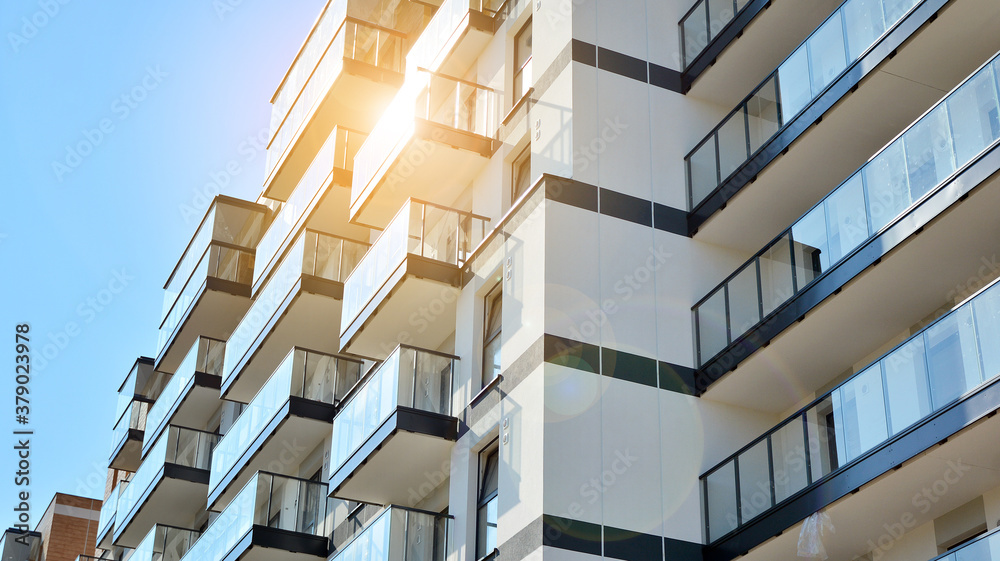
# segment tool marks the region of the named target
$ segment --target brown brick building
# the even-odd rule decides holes
[[[102,501],[61,493],[56,493],[36,527],[36,531],[41,533],[43,558],[47,561],[74,561],[80,554],[93,555],[95,550],[97,529]]]

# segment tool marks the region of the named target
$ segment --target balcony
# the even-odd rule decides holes
[[[42,535],[34,531],[22,531],[11,528],[5,531],[0,539],[0,558],[4,561],[42,561],[41,548],[42,550]]]
[[[286,200],[277,207],[275,218],[257,246],[254,264],[253,293],[257,293],[301,231],[311,223],[321,227],[324,232],[356,239],[367,239],[369,230],[348,223],[346,209],[349,205],[354,156],[368,136],[363,133],[336,126],[317,155]]]
[[[130,482],[121,494],[115,518],[114,544],[134,549],[155,524],[179,525],[187,523],[199,511],[204,509],[212,451],[220,435],[171,425],[146,456]]]
[[[409,41],[406,31],[387,28],[348,15],[349,2],[337,1],[327,5],[272,99],[271,136],[267,150],[266,174],[264,196],[285,201],[335,124],[365,131],[370,130],[403,81],[405,56]],[[404,19],[406,14],[417,9],[405,3],[398,11],[396,21]]]
[[[414,43],[407,57],[407,65],[412,68],[421,68],[452,75],[464,75],[480,55],[502,22],[510,15],[509,10],[517,3],[503,0],[443,0],[430,22]]]
[[[680,65],[682,69],[682,87],[696,97],[721,101],[734,93],[725,91],[729,87],[740,93],[755,84],[791,51],[840,4],[840,0],[822,0],[817,2],[778,5],[762,0],[699,0],[684,14],[678,26],[681,42]]]
[[[455,329],[455,308],[462,277],[461,270],[470,254],[484,238],[487,219],[473,214],[410,199],[403,206],[345,282],[343,314],[340,341],[343,351],[362,356],[384,358],[397,342],[406,342],[428,348],[438,348]],[[416,312],[415,303],[434,303],[433,316],[419,318],[419,325],[414,325],[411,316]],[[400,325],[414,328],[401,333]]]
[[[720,124],[685,157],[690,207],[689,230],[707,242],[749,250],[765,241],[792,218],[805,210],[895,135],[1000,48],[1000,39],[988,31],[1000,23],[1000,5],[988,0],[847,0],[722,120]],[[954,35],[982,36],[990,38],[954,45]],[[714,216],[725,208],[725,218]],[[738,196],[739,204],[727,204]],[[790,151],[794,157],[779,157]]]
[[[336,405],[361,376],[363,363],[359,361],[295,348],[288,354],[219,443],[213,453],[208,499],[209,508],[217,510],[228,503],[254,473],[263,468],[275,471],[296,469],[304,458],[299,456],[313,450],[329,435]]]
[[[933,479],[941,475],[938,469],[903,464],[917,457],[916,462],[960,460],[979,466],[993,466],[1000,457],[992,444],[999,420],[989,420],[1000,406],[1000,350],[995,342],[1000,338],[1000,283],[995,283],[899,345],[703,475],[704,508],[710,547],[727,559],[759,545],[799,521],[896,468],[904,467],[903,480],[916,476]],[[888,500],[872,487],[859,502],[874,502],[887,508],[872,509],[883,514],[895,512],[888,505],[902,502],[901,512],[907,509],[910,495],[900,489],[917,489],[921,486],[893,485],[894,474],[881,484],[897,497]],[[987,469],[968,477],[977,479],[975,488],[966,487],[961,491],[975,495],[1000,484],[1000,473]],[[924,458],[923,451],[946,441],[950,442]],[[761,559],[783,557],[773,550]],[[853,517],[865,516],[866,510],[853,510]],[[973,461],[984,453],[991,458]],[[842,506],[841,517],[851,513]],[[839,542],[842,528],[837,526]]]
[[[353,533],[341,544],[334,543],[335,550],[329,561],[341,561],[363,559],[386,561],[444,561],[447,556],[451,518],[438,514],[392,506],[386,508],[359,531]]]
[[[96,547],[101,549],[110,550],[113,544],[113,532],[118,504],[121,493],[128,484],[129,480],[124,480],[117,483],[111,492],[107,500],[102,503],[99,519],[99,523],[96,536]]]
[[[194,530],[169,526],[157,523],[137,547],[125,556],[123,561],[179,561],[199,537],[200,533]]]
[[[495,139],[498,126],[498,98],[493,90],[477,84],[422,70],[418,70],[410,77],[384,114],[356,156],[352,188],[350,212],[352,222],[382,229],[409,196],[444,204],[456,200],[485,166],[499,145]]]
[[[196,428],[207,427],[220,402],[219,397],[225,342],[205,337],[199,337],[180,364],[149,411],[146,420],[143,444],[143,457],[152,448],[168,425],[175,425]]]
[[[115,414],[117,419],[113,430],[109,464],[110,468],[134,472],[140,464],[142,443],[150,404],[160,395],[169,376],[153,369],[153,360],[146,357],[140,357],[134,364],[125,380],[119,388]]]
[[[803,392],[815,391],[869,352],[884,333],[901,331],[940,307],[957,284],[983,275],[982,256],[994,254],[1000,229],[988,211],[999,197],[996,172],[1000,167],[1000,121],[996,74],[1000,65],[995,57],[918,120],[694,307],[699,367],[698,387],[705,391],[711,384],[714,399],[782,412],[803,397],[783,381],[781,372],[798,369],[804,373],[798,379]],[[741,376],[725,376],[739,364]],[[817,341],[837,340],[837,345],[816,345]]]
[[[250,288],[254,266],[254,249],[267,226],[270,211],[264,206],[220,195],[215,200],[165,285],[164,304],[158,339],[156,368],[168,372],[174,372],[185,353],[201,335],[225,341],[250,304]]]
[[[457,438],[458,421],[452,414],[453,374],[458,357],[401,345],[382,363],[370,371],[345,399],[333,422],[330,489],[331,496],[370,503],[405,505],[412,501],[411,492],[425,482],[425,473],[436,472],[450,463],[451,449]]]
[[[220,514],[183,558],[187,561],[295,561],[310,557],[325,558],[327,554],[326,522],[327,512],[326,485],[314,482],[259,471]]]
[[[367,244],[307,229],[303,231],[266,284],[257,295],[252,305],[227,342],[221,392],[226,399],[248,403],[292,347],[296,345],[331,354],[339,350],[335,335],[339,329],[344,291],[343,281],[354,268],[367,248]]]

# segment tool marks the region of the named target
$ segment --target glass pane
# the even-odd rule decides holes
[[[816,481],[840,466],[840,458],[838,454],[837,437],[837,427],[834,412],[834,401],[833,396],[828,396],[806,412],[807,428],[809,443],[809,458],[812,481]]]
[[[863,171],[865,184],[867,188],[872,229],[877,232],[909,206],[911,202],[909,195],[909,190],[903,146],[903,142],[897,141],[888,147],[873,160],[867,164]]]
[[[830,264],[827,235],[825,210],[824,205],[819,205],[794,224],[792,230],[793,246],[797,284],[800,289],[829,268]]]
[[[738,456],[742,520],[744,524],[768,509],[772,506],[769,457],[766,438]]]
[[[847,39],[849,58],[853,61],[858,59],[875,41],[885,30],[885,24],[880,0],[850,0],[844,4],[843,13],[847,35]]]
[[[707,6],[705,2],[701,2],[685,19],[682,24],[684,41],[683,42],[684,49],[685,65],[689,65],[700,52],[707,46],[708,40],[708,35],[706,27],[707,17],[706,12]]]
[[[700,360],[703,362],[712,357],[726,347],[728,343],[727,332],[724,288],[720,288],[710,297],[698,307],[697,313],[699,336],[699,350]]]
[[[443,414],[448,414],[450,410],[451,372],[452,362],[450,358],[428,353],[416,353],[413,406],[420,410]]]
[[[732,0],[708,0],[710,29],[712,38],[715,38],[717,35],[734,16],[734,5]]]
[[[763,303],[763,312],[765,316],[794,295],[792,276],[790,244],[790,237],[786,234],[763,253],[759,259],[762,297]]]
[[[772,77],[759,88],[748,101],[747,106],[750,152],[754,153],[777,132],[780,125],[777,99],[777,95],[775,79]]]
[[[1000,346],[994,342],[1000,341],[1000,285],[997,285],[982,293],[973,302],[976,324],[978,332],[984,377],[988,381],[1000,373]]]
[[[836,397],[834,403],[835,417],[840,424],[837,435],[844,438],[838,442],[838,454],[844,458],[844,462],[849,462],[888,438],[888,430],[880,364],[876,364],[844,384],[834,392],[839,395],[839,408]]]
[[[498,497],[495,497],[478,509],[477,516],[478,529],[477,530],[477,558],[483,557],[493,551],[496,547],[498,516]]]
[[[855,174],[852,178],[840,186],[825,202],[828,233],[829,263],[836,263],[869,237],[867,218],[864,196],[862,174]]]
[[[885,18],[887,27],[890,27],[898,21],[915,5],[922,0],[883,0]]]
[[[710,138],[691,155],[688,164],[692,207],[700,202],[706,197],[717,187],[719,182],[714,138]]]
[[[998,118],[998,105],[996,87],[991,66],[987,67],[955,92],[949,96],[947,104],[952,123],[957,164],[962,166],[1000,137],[1000,118]]]
[[[881,361],[885,372],[887,394],[889,405],[890,433],[896,434],[931,413],[930,393],[925,364],[925,349],[922,337],[916,337],[886,357]]]
[[[778,69],[782,122],[787,122],[801,111],[812,98],[809,73],[809,66],[807,49],[804,44],[796,50]]]
[[[775,491],[775,502],[780,502],[805,487],[808,482],[806,466],[805,435],[802,417],[798,416],[770,435],[772,449],[773,467],[773,480]]]
[[[729,308],[730,322],[734,336],[738,333],[744,333],[760,321],[759,302],[757,280],[756,262],[752,262],[728,282],[729,298]]]
[[[946,104],[942,104],[924,117],[904,134],[903,139],[905,146],[910,188],[910,200],[915,201],[931,190],[955,171],[955,159]]]
[[[926,330],[924,335],[927,352],[933,405],[936,410],[980,384],[981,380],[977,344],[970,305],[965,305],[944,318]]]
[[[748,159],[748,142],[746,133],[745,110],[742,106],[718,129],[720,178],[726,178]]]
[[[984,537],[966,545],[954,552],[954,561],[1000,561],[1000,534],[994,533],[988,537]]]
[[[812,93],[813,98],[817,97],[823,89],[833,81],[846,67],[847,63],[843,33],[842,12],[837,12],[821,27],[812,36],[808,42],[810,57]]]
[[[733,462],[729,462],[705,478],[708,512],[709,536],[710,541],[715,540],[736,528],[738,523],[735,472],[735,466]]]

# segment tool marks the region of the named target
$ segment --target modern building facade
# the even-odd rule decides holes
[[[265,182],[255,202],[217,196],[167,281],[155,358],[139,358],[122,382],[96,554],[102,558],[216,561],[243,559],[439,561],[613,559],[625,560],[1000,559],[1000,418],[1000,264],[1000,57],[1000,4],[993,0],[429,0],[330,0],[274,93]]]

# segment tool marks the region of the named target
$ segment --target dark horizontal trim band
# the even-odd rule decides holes
[[[660,88],[665,89],[678,93],[685,93],[684,80],[680,72],[654,63],[580,40],[572,39],[572,60],[579,63],[619,75]]]
[[[651,201],[564,177],[548,175],[543,177],[545,198],[581,209],[616,218],[670,233],[684,236],[688,235],[686,212]]]

